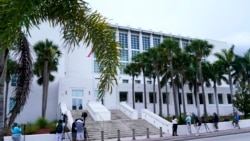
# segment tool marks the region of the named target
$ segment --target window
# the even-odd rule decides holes
[[[160,38],[158,37],[153,37],[153,46],[155,47],[159,45],[160,43]]]
[[[147,80],[147,84],[152,84],[152,81],[151,80]]]
[[[193,104],[193,100],[192,93],[187,93],[187,104]]]
[[[123,48],[128,48],[128,37],[127,33],[119,33],[119,41]]]
[[[11,86],[17,86],[17,74],[12,74],[11,77]]]
[[[100,73],[100,70],[98,62],[95,60],[94,61],[94,73]]]
[[[132,58],[135,56],[141,52],[139,51],[132,50]]]
[[[120,74],[124,74],[124,70],[125,68],[128,64],[129,63],[121,62],[120,63]]]
[[[208,93],[208,100],[209,104],[214,104],[214,97],[212,93]]]
[[[149,101],[150,103],[154,103],[153,94],[153,92],[150,92],[149,95]],[[157,94],[155,92],[155,103],[157,103]]]
[[[150,47],[150,37],[148,36],[143,36],[142,39],[143,46],[143,50],[148,50]]]
[[[182,40],[182,48],[184,48],[188,45],[188,41],[186,40]]]
[[[120,61],[128,61],[128,50],[126,50],[122,49],[121,51],[120,49]]]
[[[132,34],[131,37],[131,47],[132,49],[136,49],[139,50],[139,35],[137,34]]]
[[[228,104],[232,104],[232,99],[231,94],[227,94],[227,96]]]
[[[128,83],[130,81],[126,79],[124,79],[123,78],[122,83]]]
[[[164,104],[168,103],[169,105],[169,93],[165,94],[167,93],[163,93],[163,104]]]
[[[101,100],[98,98],[99,92],[99,90],[95,90],[94,93],[94,97],[96,98],[96,102],[99,102]]]
[[[200,92],[199,97],[200,104],[204,104],[203,99],[203,94],[201,93]]]
[[[83,90],[75,89],[73,90],[72,91],[72,110],[82,110],[83,107],[81,106],[83,105],[82,100],[84,93],[84,91]]]
[[[135,84],[140,84],[140,80],[135,80]]]
[[[124,101],[127,102],[127,93],[129,92],[120,92],[119,94],[120,98],[120,102]]]
[[[143,93],[141,92],[135,92],[135,102],[140,103],[144,102],[143,101]]]
[[[223,104],[223,95],[222,94],[218,94],[218,100],[219,104]]]

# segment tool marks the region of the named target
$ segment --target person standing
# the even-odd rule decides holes
[[[12,136],[12,140],[15,141],[20,141],[21,139],[21,131],[22,131],[20,126],[16,123],[14,123],[12,129],[11,130]]]
[[[64,131],[63,127],[64,129],[63,120],[59,120],[56,126],[56,141],[62,141],[63,135],[63,129]]]
[[[171,126],[173,126],[172,129],[173,127],[172,136],[179,136],[177,134],[178,120],[175,115],[174,117],[173,115],[172,122],[173,125]]]
[[[84,139],[84,124],[83,120],[79,119],[77,119],[76,124],[76,140],[79,141],[83,141]]]
[[[187,113],[186,118],[186,124],[188,132],[187,135],[191,135],[192,134],[191,127],[191,117],[189,113]]]
[[[72,141],[76,141],[76,136],[77,132],[76,128],[76,124],[77,118],[72,124],[72,131],[71,129],[72,135]]]
[[[216,131],[218,131],[218,124],[219,120],[218,116],[214,111],[213,116],[214,116],[213,119],[215,130]]]
[[[199,130],[198,126],[200,126],[199,123],[199,121],[198,116],[193,113],[192,112],[192,116],[194,120],[194,123],[193,123],[196,130],[196,136],[199,136]]]
[[[233,124],[234,128],[238,127],[238,129],[240,129],[239,122],[240,117],[238,113],[235,111],[234,112]]]

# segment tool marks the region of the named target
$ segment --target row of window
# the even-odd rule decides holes
[[[226,94],[226,95],[225,99],[223,96],[225,96],[224,94],[218,94],[218,104],[232,104],[231,94]],[[135,92],[135,102],[139,103],[143,103],[143,92]],[[120,101],[128,101],[128,92],[121,92],[119,93],[120,99]],[[187,101],[187,104],[194,104],[193,94],[191,93],[187,93],[186,97]],[[215,99],[214,94],[210,93],[208,95],[208,104],[215,104]],[[169,93],[162,93],[162,101],[165,105],[169,100]],[[149,103],[154,103],[154,101],[153,92],[150,92],[149,95]],[[202,94],[199,94],[199,98],[200,104],[204,104],[202,96]],[[181,95],[180,93],[179,96],[179,104],[182,104]],[[158,97],[156,93],[155,98],[156,104],[158,100],[157,96]]]

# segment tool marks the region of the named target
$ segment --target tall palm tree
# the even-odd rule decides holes
[[[224,70],[228,77],[228,82],[230,89],[231,98],[233,101],[233,74],[232,74],[234,70],[235,67],[236,69],[237,63],[236,64],[235,60],[234,45],[232,45],[228,50],[223,48],[221,53],[215,53],[215,55],[218,59],[218,61],[220,64],[222,69]],[[233,106],[232,109],[233,107],[233,111],[235,110]]]
[[[174,77],[173,70],[173,64],[172,59],[173,61],[173,56],[174,56],[179,52],[181,51],[181,47],[180,49],[179,45],[178,41],[177,41],[173,39],[167,39],[169,38],[165,39],[164,40],[159,46],[162,48],[162,53],[165,53],[165,56],[168,56],[168,61],[170,65],[171,80],[173,89],[174,105],[175,111],[175,115],[178,115],[178,113],[177,100],[176,95],[176,90],[173,78]]]
[[[186,104],[184,89],[185,77],[184,72],[186,67],[187,68],[189,66],[190,62],[190,58],[188,54],[186,52],[182,51],[178,53],[176,57],[174,57],[174,68],[177,68],[175,69],[178,73],[179,77],[178,76],[180,83],[180,87],[182,90],[182,96],[181,94],[182,98],[183,110],[184,115],[186,115]]]
[[[49,22],[52,27],[59,26],[61,30],[62,37],[66,46],[72,49],[77,46],[83,41],[87,46],[92,44],[91,48],[100,66],[101,75],[100,76],[100,85],[98,85],[99,91],[99,98],[102,98],[107,90],[112,92],[112,86],[117,83],[116,74],[117,76],[117,68],[119,65],[119,53],[117,48],[118,44],[113,37],[113,29],[110,28],[105,18],[101,16],[98,12],[94,11],[89,7],[88,3],[83,0],[69,0],[65,1],[59,0],[52,1],[48,0],[36,1],[5,1],[1,1],[0,6],[0,41],[1,39],[0,52],[0,101],[3,101],[3,83],[5,78],[4,75],[9,48],[15,45],[19,47],[20,54],[23,55],[19,61],[24,61],[20,65],[19,77],[20,83],[16,89],[15,102],[14,110],[11,114],[9,122],[9,128],[16,117],[21,111],[25,104],[29,93],[32,75],[32,61],[29,52],[30,52],[29,43],[24,35],[30,35],[30,29],[38,26],[43,22]],[[2,127],[0,124],[0,141],[3,140]],[[4,116],[1,110],[0,121]],[[3,106],[3,103],[0,104],[0,110]]]
[[[198,96],[199,91],[199,87],[198,70],[198,65],[196,61],[193,61],[196,59],[192,56],[190,56],[190,64],[189,66],[185,68],[184,74],[185,78],[188,82],[188,86],[190,90],[191,91],[193,92],[195,100],[195,104],[197,109],[197,113],[199,117],[200,115],[200,109],[199,94]]]
[[[157,80],[158,87],[158,91],[159,107],[159,115],[162,116],[162,95],[161,91],[160,78],[161,60],[161,51],[159,47],[155,47],[153,48],[149,48],[147,51],[149,54],[150,61],[149,61],[153,68],[153,76],[155,76]]]
[[[140,72],[140,66],[139,68],[138,64],[134,63],[129,63],[131,64],[128,64],[124,70],[125,74],[127,74],[131,76],[132,76],[132,99],[133,109],[135,109],[135,98],[134,83],[134,78],[138,76],[139,76]]]
[[[221,85],[222,84],[222,80],[227,81],[226,77],[222,74],[224,74],[224,72],[221,68],[220,63],[217,61],[213,63],[207,62],[202,63],[203,71],[202,73],[204,74],[203,77],[204,75],[204,80],[206,84],[206,86],[210,87],[211,86],[211,82],[213,83],[214,95],[215,102],[216,106],[217,115],[220,115],[219,112],[218,100],[217,85]]]
[[[4,123],[4,127],[7,127],[7,106],[8,108],[7,104],[8,98],[9,88],[9,84],[12,78],[12,76],[16,74],[18,72],[16,71],[18,67],[17,61],[16,61],[13,59],[12,59],[9,57],[7,61],[7,69],[5,83],[6,84],[5,89],[5,105],[4,116],[5,114]]]
[[[148,59],[147,52],[142,52],[144,53],[141,53],[137,55],[133,58],[132,58],[134,62],[138,64],[141,70],[143,75],[144,91],[144,108],[147,109],[147,99],[146,84],[146,71],[145,73],[146,66],[148,62]]]
[[[196,39],[197,40],[193,40],[189,45],[185,47],[186,52],[189,53],[193,54],[196,58],[196,59],[199,64],[199,75],[200,83],[202,90],[202,95],[204,106],[204,114],[206,117],[207,113],[206,104],[205,93],[203,81],[202,71],[202,67],[201,64],[202,58],[207,57],[211,52],[213,48],[213,45],[209,44],[208,42],[204,40]]]
[[[38,84],[43,86],[42,106],[42,114],[41,114],[43,118],[46,118],[47,101],[48,93],[49,81],[53,81],[54,80],[54,76],[50,72],[57,71],[57,67],[59,64],[59,57],[61,56],[61,52],[59,51],[59,47],[52,42],[47,39],[44,41],[40,41],[35,44],[33,48],[37,56],[36,61],[34,65],[34,74],[38,76],[37,84],[38,82]]]

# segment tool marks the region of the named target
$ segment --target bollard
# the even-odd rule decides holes
[[[121,141],[120,138],[120,130],[117,130],[118,137],[117,141]]]
[[[104,131],[101,131],[101,141],[104,141]]]
[[[162,135],[162,127],[160,127],[160,137],[164,137]]]
[[[133,139],[131,140],[135,140],[135,129],[132,129]]]
[[[149,128],[147,128],[147,138],[149,138]]]

